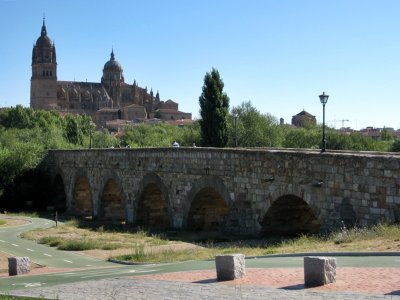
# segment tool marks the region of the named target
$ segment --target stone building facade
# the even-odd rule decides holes
[[[312,115],[304,110],[292,117],[292,125],[298,127],[304,127],[315,126],[316,124],[316,117]]]
[[[33,48],[32,55],[32,72],[31,83],[30,106],[35,109],[55,110],[65,112],[91,115],[96,123],[100,118],[109,120],[115,117],[115,111],[120,111],[119,117],[128,120],[138,119],[142,120],[155,117],[165,120],[191,119],[191,113],[179,112],[178,103],[171,100],[161,101],[159,91],[154,95],[153,90],[148,90],[139,86],[135,81],[131,84],[126,83],[124,78],[121,64],[117,61],[113,49],[108,61],[104,65],[102,78],[100,83],[92,82],[57,81],[57,62],[55,45],[47,35],[47,30],[43,19],[41,34]]]

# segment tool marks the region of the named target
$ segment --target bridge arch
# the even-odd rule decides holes
[[[307,202],[300,197],[292,194],[288,194],[279,197],[270,205],[263,218],[260,224],[261,226],[261,233],[264,235],[272,235],[295,236],[300,234],[319,233],[322,224],[321,220],[316,212],[316,208],[311,207]]]
[[[114,221],[121,222],[126,221],[125,204],[124,194],[121,183],[118,177],[114,174],[104,178],[102,191],[100,196],[99,219],[110,221]]]
[[[75,178],[74,185],[72,193],[72,211],[77,215],[86,218],[93,216],[93,205],[91,187],[86,173],[82,172],[78,172]]]
[[[143,178],[139,186],[136,199],[137,199],[136,206],[136,221],[137,225],[155,228],[166,228],[171,227],[172,221],[172,214],[168,189],[159,176],[155,173],[148,173]]]
[[[199,231],[206,231],[215,232],[220,231],[223,227],[225,217],[228,213],[231,205],[231,200],[227,189],[222,179],[216,176],[204,176],[194,182],[192,188],[188,194],[188,205],[185,222],[186,227],[188,230]]]

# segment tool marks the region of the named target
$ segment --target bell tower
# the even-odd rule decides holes
[[[30,104],[31,108],[38,109],[47,109],[45,110],[57,109],[57,67],[55,46],[47,35],[47,30],[45,24],[45,20],[43,17],[43,23],[40,36],[37,40],[33,47],[32,56],[32,74],[31,81]]]

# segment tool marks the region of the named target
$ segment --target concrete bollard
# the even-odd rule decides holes
[[[244,277],[245,273],[245,256],[242,254],[233,254],[231,255],[217,255],[215,258],[217,277],[217,281],[233,280],[235,279]]]
[[[304,274],[305,286],[311,287],[323,285],[335,282],[336,280],[336,258],[326,257],[314,257],[308,256],[310,257],[304,257]]]
[[[12,258],[8,258],[9,274],[9,276],[19,275],[24,274],[26,274],[30,272],[30,261],[29,257],[10,257]]]

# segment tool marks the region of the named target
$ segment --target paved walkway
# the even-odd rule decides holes
[[[320,292],[338,292],[383,295],[400,295],[400,268],[354,268],[344,267],[336,269],[336,282],[318,287],[308,288],[307,291]],[[246,268],[246,274],[243,278],[232,281],[227,281],[219,284],[237,286],[251,286],[264,287],[288,290],[304,290],[304,268],[272,268],[268,269],[262,268]],[[216,282],[216,270],[201,270],[199,271],[193,271],[166,273],[146,275],[141,276],[137,279],[146,279],[187,282],[207,284]]]
[[[215,270],[202,270],[145,275],[141,276],[106,279],[65,284],[48,287],[32,288],[12,292],[12,295],[42,297],[61,300],[100,299],[187,299],[193,300],[198,299],[278,299],[282,300],[301,299],[321,300],[330,299],[385,299],[389,300],[400,299],[400,268],[349,268],[337,268],[337,282],[319,287],[304,289],[304,276],[302,268],[247,268],[245,278],[232,281],[216,282]],[[32,287],[36,286],[33,281]]]
[[[18,291],[13,293],[14,295],[27,296],[33,296],[64,300],[99,299],[141,299],[151,300],[158,299],[189,299],[193,300],[214,299],[225,299],[229,300],[242,299],[254,300],[263,299],[296,300],[300,299],[317,300],[331,300],[366,299],[370,300],[375,299],[400,299],[400,296],[390,295],[373,295],[354,293],[340,293],[322,292],[303,290],[287,290],[245,285],[234,286],[221,283],[213,283],[205,284],[169,281],[119,278],[94,281],[82,282],[65,285],[60,285],[48,288],[33,289],[29,291]]]

